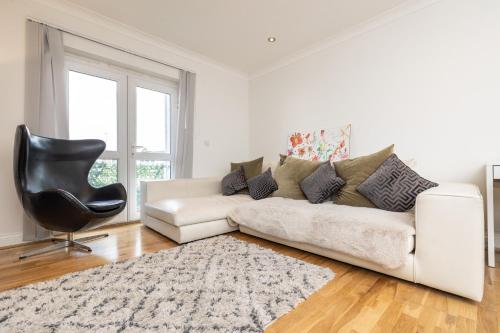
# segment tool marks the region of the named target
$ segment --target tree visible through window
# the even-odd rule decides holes
[[[140,181],[147,180],[153,180],[170,179],[171,174],[170,167],[170,162],[166,161],[151,161],[138,160],[136,163],[136,178],[137,182],[136,191],[136,199],[139,204],[141,198],[140,194]],[[136,210],[139,211],[139,205]]]
[[[117,160],[97,160],[94,164],[89,173],[88,180],[91,185],[95,187],[101,187],[118,182],[118,177]]]

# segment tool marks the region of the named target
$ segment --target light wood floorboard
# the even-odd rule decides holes
[[[295,309],[272,324],[265,332],[271,333],[286,332],[360,332],[499,332],[500,316],[500,272],[496,269],[486,268],[485,295],[482,302],[478,303],[423,286],[418,285],[302,251],[240,233],[235,232],[230,234],[235,237],[317,265],[331,268],[336,274],[335,279],[309,298]],[[79,235],[84,236],[105,232],[109,233],[110,237],[87,243],[94,249],[91,254],[74,251],[60,251],[42,255],[20,261],[16,258],[23,252],[47,245],[43,242],[2,249],[0,249],[0,291],[54,278],[65,274],[135,257],[179,245],[138,223],[107,228]]]

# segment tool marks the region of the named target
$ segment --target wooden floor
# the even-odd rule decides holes
[[[498,332],[500,320],[500,281],[499,270],[486,268],[485,295],[482,303],[477,303],[435,290],[298,250],[235,232],[231,236],[270,248],[285,255],[292,256],[311,263],[331,268],[336,274],[336,278],[295,309],[272,324],[265,332],[271,333],[282,332],[491,332]],[[89,243],[94,250],[91,254],[60,251],[19,261],[17,257],[22,252],[46,245],[44,242],[0,250],[0,291],[60,276],[64,274],[134,257],[168,248],[178,246],[173,242],[138,223],[109,228],[110,237]]]

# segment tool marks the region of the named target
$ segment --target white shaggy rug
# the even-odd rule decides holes
[[[333,278],[334,274],[330,269],[319,267],[228,236],[218,236],[125,261],[66,275],[54,280],[35,284],[0,293],[0,332],[180,332],[187,333],[216,332],[261,332],[274,320],[289,311]]]

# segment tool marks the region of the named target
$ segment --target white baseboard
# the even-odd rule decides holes
[[[0,234],[0,248],[3,247],[17,245],[24,243],[28,243],[31,241],[23,241],[23,237],[22,233],[13,233],[11,234]],[[101,227],[117,225],[132,223],[138,222],[138,220],[128,221],[122,221],[118,220],[116,221],[112,221],[98,227],[97,229]],[[64,233],[53,232],[52,235],[59,235],[64,234]],[[499,235],[499,240],[500,238],[500,233]]]
[[[9,246],[19,244],[23,242],[22,233],[14,233],[12,234],[0,234],[0,247]]]

